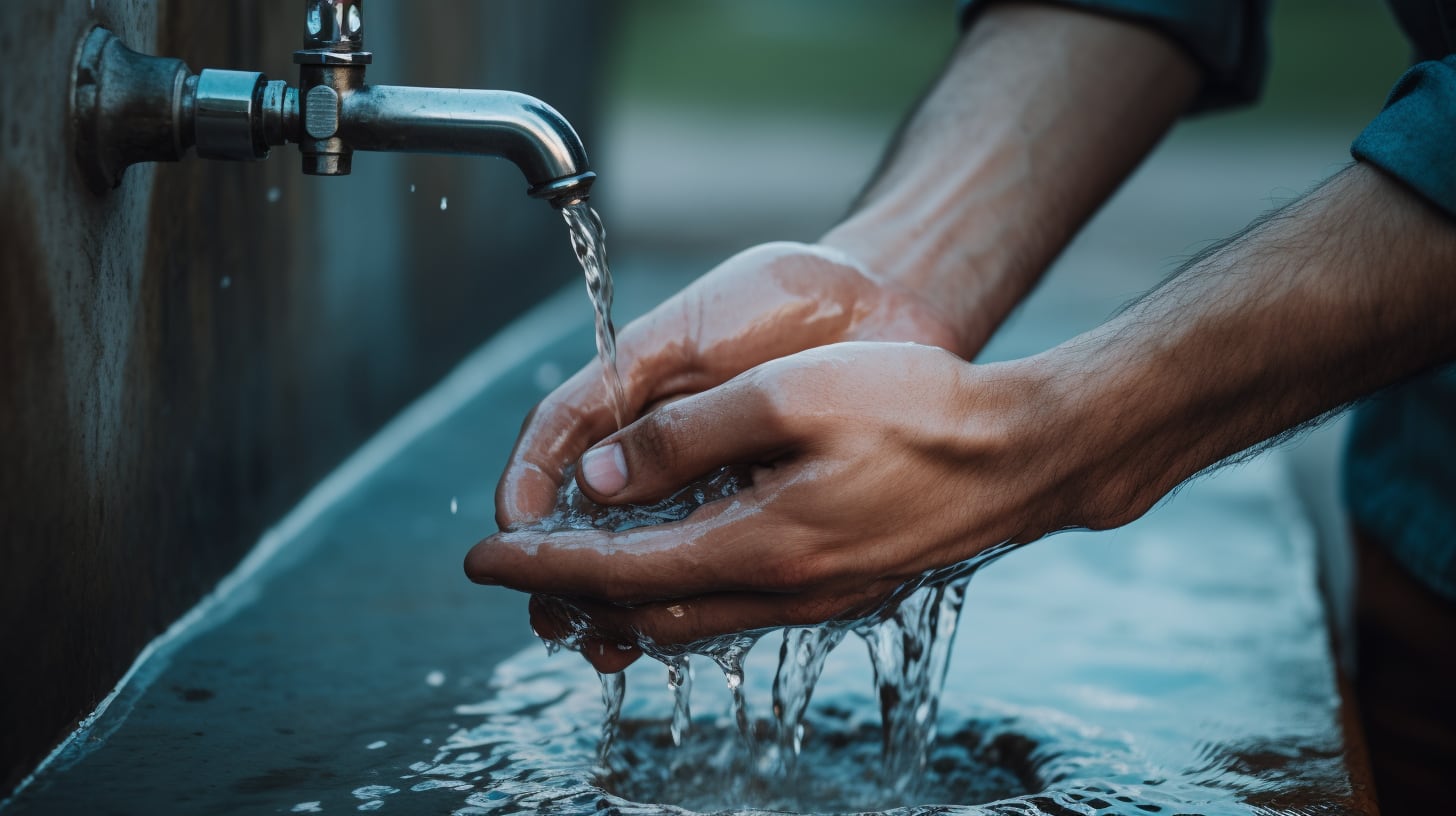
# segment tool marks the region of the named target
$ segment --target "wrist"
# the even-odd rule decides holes
[[[1012,435],[1025,468],[1043,471],[1044,534],[1070,528],[1101,530],[1122,526],[1138,518],[1192,472],[1183,472],[1189,447],[1178,441],[1186,427],[1166,421],[1180,410],[1167,395],[1172,392],[1156,363],[1123,353],[1115,337],[1085,336],[1035,356],[1005,364],[1023,384],[1020,399],[1028,404]]]
[[[973,216],[970,196],[957,201],[939,201],[916,190],[889,189],[825,234],[818,243],[854,258],[876,281],[916,295],[941,315],[960,335],[960,346],[974,356],[1035,283],[1046,263],[1055,252],[1037,253],[1033,237],[1013,234],[1000,218]]]

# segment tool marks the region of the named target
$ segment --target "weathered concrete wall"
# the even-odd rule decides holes
[[[67,133],[70,70],[78,42],[93,25],[106,25],[137,50],[181,57],[192,67],[248,68],[296,81],[290,53],[301,41],[302,2],[202,3],[187,0],[5,0],[0,17],[0,220],[0,668],[0,792],[9,789],[108,692],[144,644],[196,601],[307,488],[396,411],[521,308],[573,274],[560,219],[543,204],[527,200],[514,167],[493,161],[360,155],[350,179],[302,178],[295,148],[280,148],[261,166],[201,162],[132,168],[120,189],[100,198],[87,191],[73,165]],[[449,8],[449,27],[411,15],[423,4],[373,0],[367,22],[375,82],[516,88],[540,95],[573,119],[591,147],[589,66],[604,10],[594,0],[430,0],[431,13]]]

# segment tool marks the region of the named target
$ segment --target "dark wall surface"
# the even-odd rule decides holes
[[[296,148],[278,148],[265,164],[241,165],[197,161],[131,168],[121,188],[101,197],[87,191],[73,165],[67,129],[71,68],[77,45],[93,25],[106,25],[135,50],[181,57],[191,66],[252,69],[297,82],[290,52],[301,44],[303,4],[297,0],[239,3],[7,0],[0,10],[0,49],[9,67],[0,78],[0,560],[0,791],[9,790],[113,687],[143,646],[199,599],[308,488],[399,409],[512,316],[574,274],[563,226],[547,205],[525,198],[525,182],[503,161],[359,154],[351,178],[301,177]],[[544,97],[574,122],[591,148],[592,58],[604,10],[591,0],[437,0],[424,4],[372,0],[366,22],[374,82],[519,89]]]

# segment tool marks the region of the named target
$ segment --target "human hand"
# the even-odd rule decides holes
[[[877,277],[842,252],[815,245],[776,243],[756,247],[734,256],[621,332],[618,345],[619,363],[631,419],[655,404],[717,386],[763,362],[819,346],[854,340],[908,341],[941,347],[968,358],[978,351],[963,336],[982,336],[958,329],[952,318],[913,291]],[[550,513],[567,469],[593,443],[617,429],[599,362],[592,362],[546,398],[528,417],[496,491],[497,523],[503,531],[515,528]]]
[[[819,348],[765,363],[721,385],[657,409],[594,447],[587,457],[609,463],[605,469],[588,465],[579,483],[590,498],[602,504],[648,503],[725,464],[753,465],[751,485],[732,497],[705,505],[682,521],[624,532],[508,530],[477,544],[465,562],[472,580],[567,598],[591,618],[585,656],[602,671],[618,671],[638,656],[637,650],[612,648],[646,639],[667,649],[722,634],[858,617],[870,611],[903,584],[931,570],[956,564],[1004,542],[1029,541],[1070,524],[1070,510],[1083,505],[1067,483],[1084,472],[1062,434],[1034,366],[974,366],[941,349],[906,343],[848,343]],[[532,605],[533,627],[545,637],[567,634],[558,609],[539,600]]]

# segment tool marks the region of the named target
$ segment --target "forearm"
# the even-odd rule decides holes
[[[1088,503],[1111,515],[1076,521],[1102,527],[1130,520],[1187,477],[1272,436],[1456,357],[1456,223],[1378,171],[1359,164],[1206,257],[1102,327],[1031,360],[1070,419],[1064,428],[1074,464],[1066,478],[1105,491]]]
[[[1091,214],[1108,197],[1190,103],[1200,80],[1191,60],[1161,36],[1139,26],[1054,7],[1019,2],[997,5],[985,13],[960,43],[940,80],[912,117],[855,211],[821,240],[856,257],[878,275],[911,288],[946,310],[948,319],[965,331],[964,347],[979,348]]]

